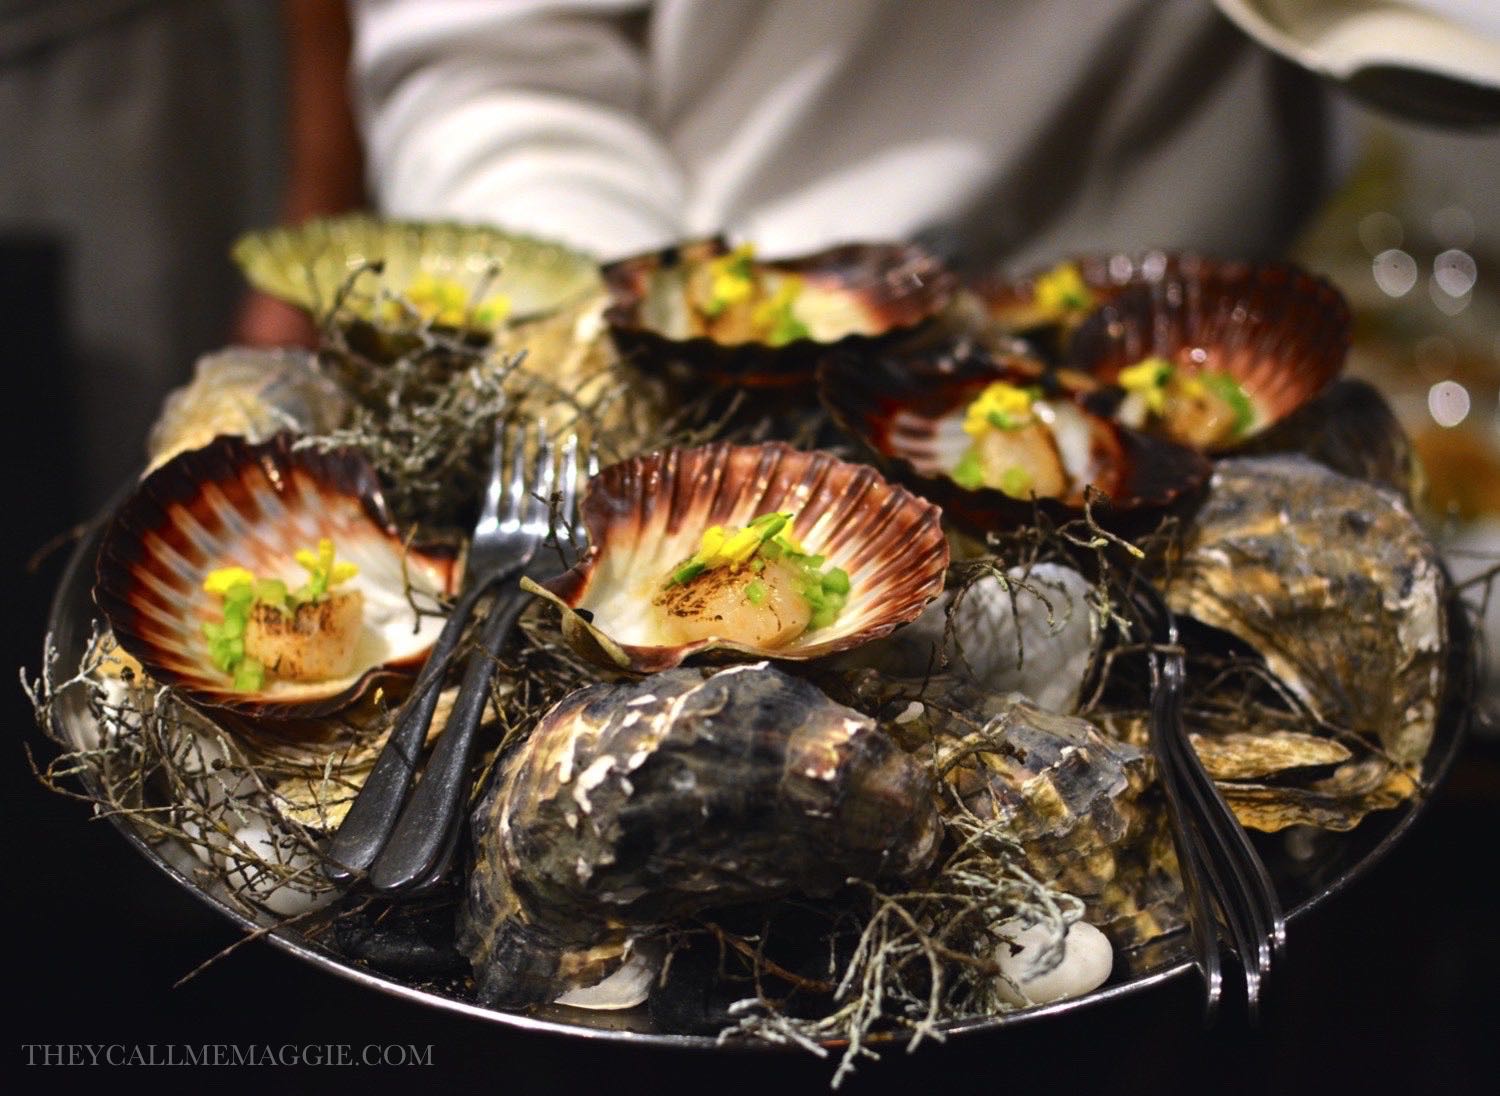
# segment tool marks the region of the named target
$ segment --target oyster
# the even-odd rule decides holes
[[[800,452],[780,443],[741,446],[722,444],[648,454],[611,466],[591,479],[581,509],[591,548],[572,570],[542,585],[523,578],[522,585],[562,608],[564,637],[578,652],[607,667],[647,673],[674,667],[693,654],[712,651],[801,661],[852,648],[912,620],[942,589],[949,555],[937,508],[884,481],[873,469],[840,461],[823,452]],[[773,649],[731,636],[712,635],[683,642],[653,606],[674,566],[694,555],[709,527],[744,527],[771,511],[794,514],[790,528],[805,547],[848,575],[847,601],[835,620]]]
[[[838,423],[896,466],[914,489],[940,502],[946,513],[979,530],[987,531],[1030,522],[1038,509],[1062,521],[1082,510],[1090,486],[1110,497],[1110,509],[1121,517],[1129,513],[1150,514],[1195,489],[1207,479],[1209,463],[1199,454],[1165,440],[1140,434],[1087,410],[1056,385],[1056,377],[1021,359],[993,357],[965,339],[909,352],[900,347],[874,358],[839,355],[826,358],[818,372],[820,398]],[[1035,415],[1046,422],[1047,441],[1035,458],[1048,463],[1049,473],[1034,463],[1031,450],[1017,457],[1023,477],[1014,490],[963,485],[960,468],[973,440],[966,428],[968,410],[997,384],[1040,393]]]
[[[1245,641],[1264,658],[1271,671],[1328,726],[1366,739],[1399,769],[1415,776],[1431,741],[1445,682],[1445,581],[1438,554],[1403,501],[1390,490],[1343,476],[1307,459],[1293,456],[1223,460],[1217,464],[1207,500],[1188,528],[1180,561],[1163,586],[1170,607]]]
[[[1148,756],[1139,748],[1107,737],[1085,719],[1046,712],[1023,697],[999,698],[982,729],[940,712],[931,713],[927,727],[936,749],[936,766],[950,792],[943,807],[997,823],[1021,848],[1032,874],[1085,901],[1088,921],[1103,930],[1117,946],[1130,946],[1180,926],[1182,914],[1169,840],[1160,841],[1157,812],[1139,802],[1150,778]]]
[[[291,436],[283,434],[257,446],[234,437],[220,437],[207,447],[178,455],[145,478],[112,519],[99,549],[95,598],[121,647],[138,661],[155,681],[176,686],[190,702],[251,717],[286,719],[323,716],[349,705],[385,674],[419,667],[441,628],[436,598],[452,591],[458,575],[453,560],[408,549],[390,523],[374,470],[353,450],[296,449]],[[340,589],[358,590],[364,605],[350,674],[323,681],[295,681],[268,676],[261,686],[236,690],[232,677],[214,665],[204,627],[223,618],[223,601],[203,588],[208,573],[233,565],[296,587],[303,578],[295,554],[325,538],[336,544],[339,556],[357,566],[358,574]]]
[[[526,740],[496,763],[473,823],[476,859],[460,929],[460,946],[471,958],[481,1000],[509,1006],[552,1000],[571,988],[595,983],[619,965],[629,940],[661,924],[705,909],[793,894],[829,895],[851,877],[907,876],[926,868],[937,850],[941,830],[926,773],[864,715],[834,703],[812,686],[761,663],[724,669],[710,676],[684,668],[628,684],[590,686],[558,702]]]
[[[1242,450],[1247,456],[1291,451],[1309,456],[1339,473],[1392,488],[1410,503],[1422,493],[1414,449],[1397,417],[1378,390],[1366,381],[1350,378],[1339,379],[1317,397],[1247,443]]]
[[[955,281],[936,259],[914,245],[853,244],[797,258],[761,262],[744,250],[731,252],[723,239],[712,238],[607,264],[602,271],[613,301],[605,316],[622,355],[643,367],[666,370],[687,379],[747,387],[776,387],[811,384],[817,360],[831,345],[862,346],[893,333],[906,331],[943,311],[951,297]],[[715,283],[738,276],[739,283],[729,296],[747,299],[706,309],[695,302],[695,290],[706,278],[710,294]],[[757,313],[751,293],[763,281],[768,294],[761,308],[770,318],[765,332],[749,318]]]
[[[203,447],[220,435],[234,435],[256,443],[284,430],[309,434],[324,434],[340,425],[350,406],[339,386],[318,371],[314,355],[300,350],[273,350],[233,347],[198,358],[191,383],[170,393],[148,437],[149,472],[180,452]]]
[[[1068,364],[1118,388],[1109,400],[1096,400],[1095,405],[1130,421],[1139,416],[1148,428],[1189,446],[1217,451],[1235,447],[1283,418],[1321,392],[1341,371],[1351,338],[1351,313],[1342,295],[1330,283],[1283,263],[1251,264],[1200,261],[1156,280],[1126,287],[1082,322],[1068,347]],[[1185,380],[1184,393],[1198,380],[1198,395],[1151,392],[1151,388],[1179,376]],[[1150,362],[1159,363],[1154,381],[1131,377]],[[1229,386],[1216,396],[1203,381]]]
[[[357,214],[248,233],[235,242],[231,254],[252,286],[323,318],[338,305],[355,319],[393,330],[411,329],[426,323],[484,333],[546,315],[599,290],[598,269],[589,257],[555,243],[482,226],[388,220]],[[366,268],[371,274],[350,279]]]

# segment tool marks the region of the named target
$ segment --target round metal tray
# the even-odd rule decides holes
[[[654,1046],[708,1048],[717,1044],[712,1037],[657,1030],[643,1008],[615,1013],[552,1007],[523,1013],[506,1012],[416,986],[360,966],[292,928],[274,928],[273,918],[250,919],[231,904],[223,893],[200,884],[192,869],[202,865],[188,848],[176,842],[150,843],[128,819],[115,814],[110,820],[135,849],[177,883],[246,931],[271,929],[266,938],[283,951],[365,987],[422,1004],[516,1028]],[[1278,835],[1254,835],[1292,921],[1325,901],[1379,862],[1410,828],[1426,804],[1420,798],[1394,810],[1375,813],[1348,834],[1319,833],[1313,855],[1304,848],[1296,855]],[[950,1034],[999,1029],[1081,1009],[1142,991],[1195,969],[1183,932],[1118,956],[1110,982],[1085,996],[1003,1015],[951,1023],[943,1028]],[[86,649],[97,613],[92,600],[93,565],[104,522],[101,518],[73,551],[52,605],[48,627],[63,669],[77,666]],[[1474,679],[1468,629],[1460,613],[1452,617],[1448,687],[1434,742],[1424,765],[1424,781],[1431,790],[1444,780],[1459,750],[1471,714]],[[82,744],[94,722],[77,690],[63,695],[54,711],[54,733],[64,742]]]

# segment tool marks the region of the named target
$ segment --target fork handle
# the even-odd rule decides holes
[[[442,691],[441,684],[464,629],[479,599],[514,568],[498,569],[480,577],[463,594],[446,621],[378,759],[334,836],[323,848],[330,861],[324,865],[324,874],[336,883],[345,883],[373,863],[395,826]]]
[[[447,849],[451,857],[452,829],[461,823],[463,810],[468,801],[469,773],[477,731],[488,702],[492,668],[491,659],[499,650],[532,595],[509,586],[501,591],[485,622],[478,650],[473,652],[466,667],[457,701],[422,775],[389,840],[370,869],[370,881],[375,890],[387,893],[405,890],[430,878]]]

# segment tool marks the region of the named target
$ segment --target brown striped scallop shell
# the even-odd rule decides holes
[[[1343,296],[1328,282],[1287,263],[1220,263],[1203,260],[1156,280],[1127,287],[1091,315],[1077,330],[1068,347],[1067,364],[1112,385],[1122,370],[1149,357],[1162,357],[1188,373],[1216,372],[1229,374],[1238,382],[1254,406],[1255,420],[1239,441],[1250,438],[1290,414],[1322,392],[1341,372],[1351,339],[1351,313]]]
[[[1128,287],[1151,283],[1199,269],[1208,260],[1186,255],[1155,250],[1141,253],[1073,256],[1051,266],[1017,275],[989,275],[972,280],[967,287],[982,305],[982,311],[991,328],[1001,333],[1020,336],[1054,365],[1066,360],[1069,342],[1078,325],[1099,306],[1112,300]],[[1063,263],[1073,264],[1093,300],[1076,314],[1061,318],[1044,312],[1037,303],[1037,286],[1040,279]]]
[[[952,298],[956,279],[935,257],[913,244],[846,244],[804,256],[751,264],[769,273],[798,275],[804,282],[797,313],[811,334],[776,347],[762,342],[722,342],[696,330],[686,296],[689,275],[696,268],[728,252],[726,241],[718,237],[691,242],[605,265],[602,272],[613,303],[604,314],[620,354],[643,368],[665,372],[679,380],[736,387],[771,388],[811,385],[818,358],[832,345],[859,346],[911,329],[941,313]]]
[[[353,703],[383,674],[419,668],[443,623],[436,616],[414,614],[406,589],[425,609],[434,607],[436,594],[451,593],[458,579],[455,561],[407,549],[391,523],[374,469],[353,450],[293,449],[293,435],[281,434],[260,445],[222,435],[204,448],[179,454],[146,477],[111,520],[98,554],[95,599],[121,647],[137,659],[154,680],[177,687],[188,701],[248,717],[280,720],[325,715]],[[314,547],[321,536],[333,540],[338,557],[357,564],[360,573],[345,586],[362,591],[365,610],[352,673],[346,677],[314,682],[279,681],[272,675],[258,692],[235,691],[230,678],[211,663],[202,626],[222,618],[221,599],[202,590],[205,575],[218,567],[243,566],[259,577],[279,577],[295,588],[306,576],[293,557],[298,549]]]
[[[914,620],[943,588],[949,554],[937,507],[885,481],[872,467],[844,462],[824,452],[801,452],[779,442],[744,447],[719,442],[705,447],[650,453],[607,467],[591,480],[581,509],[591,548],[573,569],[543,585],[524,580],[522,585],[562,608],[564,636],[578,652],[607,667],[646,673],[673,668],[691,655],[712,651],[753,658],[807,660],[850,649]],[[655,638],[651,600],[674,567],[697,551],[703,532],[711,525],[742,526],[770,510],[795,513],[793,531],[807,549],[848,572],[852,591],[835,622],[773,650],[719,638],[667,645]]]
[[[819,397],[838,423],[892,465],[913,490],[940,503],[946,515],[983,532],[1034,522],[1038,510],[1059,521],[1081,514],[1089,486],[1110,497],[1109,512],[1094,511],[1101,522],[1117,524],[1122,515],[1142,516],[1167,506],[1205,483],[1211,468],[1204,456],[1171,442],[1143,435],[1087,410],[1078,394],[1027,359],[995,357],[962,340],[918,353],[887,354],[874,359],[832,355],[819,367]],[[962,429],[966,407],[995,381],[1041,386],[1050,402],[1068,410],[1075,424],[1087,429],[1088,476],[1073,476],[1068,495],[1020,500],[993,488],[965,489],[950,474],[971,441]]]

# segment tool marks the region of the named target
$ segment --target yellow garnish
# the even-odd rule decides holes
[[[728,538],[719,550],[714,561],[735,564],[746,562],[761,545],[762,539],[758,530],[751,528],[747,528],[739,531]]]
[[[697,554],[698,558],[706,560],[716,557],[723,546],[728,536],[724,527],[720,525],[715,525],[708,528],[701,537],[699,550]]]
[[[754,281],[750,269],[750,264],[754,257],[754,244],[746,243],[738,246],[727,254],[711,260],[708,265],[711,281],[711,306],[715,312],[750,298],[754,288]]]
[[[1034,396],[1032,391],[998,380],[990,385],[967,407],[963,428],[970,436],[980,437],[989,429],[1013,429],[1026,425],[1031,421]]]
[[[1063,262],[1036,280],[1035,299],[1038,306],[1050,314],[1058,317],[1090,308],[1094,303],[1093,295],[1088,288],[1077,266],[1070,262]]]
[[[245,568],[234,566],[213,570],[206,576],[202,587],[204,591],[222,597],[233,587],[239,585],[253,585],[256,577]]]
[[[402,294],[406,304],[425,321],[448,327],[470,326],[487,329],[499,326],[509,314],[510,301],[504,294],[497,294],[475,304],[470,290],[457,280],[424,274],[414,279]],[[381,311],[381,319],[394,324],[405,318],[405,309],[398,301],[386,301]]]
[[[1122,369],[1117,380],[1126,390],[1142,396],[1150,412],[1159,415],[1164,412],[1168,386],[1175,372],[1173,365],[1162,357],[1148,357],[1135,365]]]
[[[306,549],[297,550],[293,558],[310,573],[308,582],[293,594],[294,599],[300,601],[312,601],[318,599],[329,589],[357,575],[359,570],[355,564],[345,561],[336,562],[333,542],[328,538],[320,538],[316,554]]]

